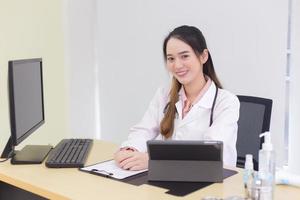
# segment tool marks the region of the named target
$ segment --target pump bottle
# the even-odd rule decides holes
[[[262,134],[261,133],[260,137],[264,136],[264,142],[262,146],[262,148],[259,152],[259,177],[261,181],[261,193],[260,195],[262,200],[272,200],[273,198],[275,178],[275,153],[273,149],[273,146],[271,142],[271,137],[270,132],[266,132]]]
[[[253,166],[253,158],[252,154],[246,154],[246,159],[245,166],[243,174],[243,179],[245,191],[246,199],[250,199],[251,197],[251,189],[253,182],[254,173]]]

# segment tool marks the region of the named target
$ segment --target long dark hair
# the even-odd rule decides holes
[[[169,34],[165,39],[163,45],[163,51],[165,62],[167,58],[166,46],[168,42],[171,38],[175,38],[181,40],[187,44],[193,49],[194,53],[198,56],[203,53],[203,52],[207,47],[205,39],[202,33],[198,28],[191,26],[184,25],[176,28],[171,32]],[[174,129],[174,121],[176,114],[176,107],[175,105],[179,98],[178,93],[181,87],[181,83],[177,79],[173,77],[171,90],[170,91],[170,98],[165,108],[164,117],[160,124],[160,130],[162,135],[166,138],[168,138],[172,136]],[[218,88],[223,88],[219,80],[218,80],[210,53],[208,51],[208,58],[207,62],[203,66],[203,73],[209,77],[215,83]]]

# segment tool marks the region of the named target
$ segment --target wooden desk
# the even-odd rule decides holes
[[[44,164],[40,165],[11,165],[8,161],[4,163],[0,163],[0,181],[6,183],[49,199],[62,200],[68,199],[85,200],[99,199],[122,200],[132,200],[137,199],[142,200],[165,199],[163,200],[174,199],[182,199],[182,197],[178,197],[167,194],[165,194],[166,190],[164,189],[148,185],[135,186],[106,178],[81,172],[77,169],[53,169],[47,168]],[[224,183],[217,183],[204,188],[183,197],[185,199],[200,200],[204,197],[208,196],[227,197],[235,195],[243,196],[244,192],[242,184],[242,175],[240,173],[224,180]],[[92,164],[101,161],[107,160],[112,158],[113,154],[117,147],[116,145],[107,142],[99,141],[95,141],[91,152],[88,158],[87,164]],[[284,186],[276,186],[275,193],[275,199],[281,200],[284,199],[300,199],[300,188]]]

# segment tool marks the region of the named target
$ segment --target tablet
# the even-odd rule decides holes
[[[153,181],[175,181],[198,182],[223,182],[223,142],[214,140],[206,141],[174,140],[148,140],[147,145],[149,156],[149,161],[148,180]]]

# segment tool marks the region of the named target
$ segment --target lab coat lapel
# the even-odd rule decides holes
[[[199,101],[199,102],[196,103],[186,115],[183,120],[182,117],[182,102],[180,101],[179,100],[176,104],[177,112],[179,113],[178,124],[177,128],[179,128],[195,120],[199,117],[203,117],[202,116],[203,109],[211,109],[214,98],[216,87],[214,83],[212,81],[212,83],[208,90]]]
[[[177,114],[178,114],[176,118],[178,118],[176,119],[181,121],[182,117],[182,108],[183,110],[182,106],[182,102],[180,99],[175,105],[177,110]]]

